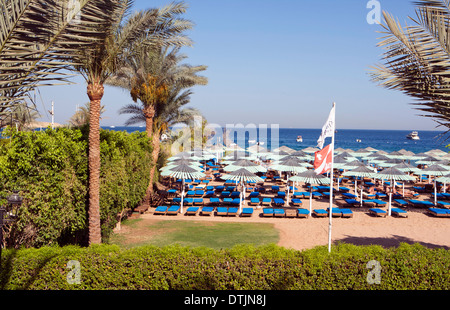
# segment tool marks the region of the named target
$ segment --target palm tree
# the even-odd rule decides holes
[[[417,18],[410,18],[413,24],[403,28],[389,13],[383,12],[384,19],[383,32],[384,36],[378,45],[386,50],[383,57],[384,63],[373,67],[371,74],[372,80],[385,88],[399,90],[419,100],[413,104],[418,106],[416,109],[429,113],[421,116],[433,118],[440,126],[446,126],[450,130],[450,44],[449,36],[450,30],[450,2],[443,0],[422,0],[414,2],[418,5],[416,11]]]
[[[115,0],[116,8],[111,15],[108,26],[104,31],[106,35],[93,49],[79,52],[74,58],[81,64],[73,67],[85,78],[87,85],[87,94],[90,100],[89,133],[89,217],[89,244],[101,243],[100,211],[99,200],[100,154],[100,126],[99,122],[102,97],[104,93],[104,82],[120,68],[127,58],[132,57],[136,46],[189,45],[190,41],[181,33],[192,27],[191,22],[178,18],[178,14],[185,13],[186,7],[183,3],[173,3],[161,9],[149,9],[135,13],[128,18],[132,4],[132,0]]]
[[[74,127],[79,127],[84,125],[89,124],[90,106],[90,102],[86,102],[84,106],[77,108],[76,112],[73,114],[69,120],[69,126]],[[103,105],[100,110],[100,115],[104,113],[105,111],[105,106]]]
[[[40,117],[40,114],[35,110],[27,106],[25,102],[21,103],[23,104],[18,104],[11,108],[11,113],[8,115],[5,114],[2,118],[1,121],[2,126],[16,126],[17,130],[22,131],[30,129],[30,124]]]
[[[188,57],[179,53],[179,47],[171,49],[167,47],[156,48],[143,46],[136,51],[135,57],[132,57],[118,73],[107,81],[108,84],[128,89],[134,102],[139,102],[139,105],[129,105],[120,110],[120,114],[134,114],[126,124],[134,124],[145,120],[147,136],[152,139],[154,164],[156,163],[159,155],[160,145],[160,137],[166,124],[172,123],[171,119],[175,119],[186,116],[190,110],[181,111],[180,107],[189,102],[191,91],[187,89],[196,85],[207,85],[207,78],[197,75],[197,73],[206,70],[207,66],[193,66],[179,63]],[[153,191],[154,176],[156,166],[153,165],[150,172],[150,180],[146,198],[147,203]]]
[[[89,51],[104,35],[103,28],[105,20],[109,20],[111,14],[115,8],[113,0],[76,0],[76,6],[72,0],[8,0],[0,3],[0,113],[10,113],[15,105],[30,101],[30,92],[40,85],[52,85],[56,83],[67,83],[68,71],[63,70],[74,64],[69,57],[81,48]]]

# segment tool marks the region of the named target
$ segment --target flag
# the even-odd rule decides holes
[[[328,119],[322,129],[322,133],[317,142],[319,144],[317,145],[321,150],[322,148],[326,138],[328,137],[332,137],[334,133],[335,129],[335,105],[333,102],[333,106],[330,112]]]
[[[326,147],[319,151],[315,152],[314,169],[317,175],[322,174],[327,172],[331,170],[332,156],[332,149],[331,144],[326,146]]]

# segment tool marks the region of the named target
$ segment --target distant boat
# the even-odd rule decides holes
[[[298,136],[296,140],[298,142],[303,142],[303,140],[302,136]]]
[[[110,128],[115,128],[115,126],[110,126]]]
[[[361,141],[361,139],[356,139],[356,142],[360,143]]]
[[[415,140],[420,140],[420,138],[417,131],[413,131],[405,137],[408,139]]]

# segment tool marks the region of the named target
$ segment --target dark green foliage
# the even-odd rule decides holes
[[[7,143],[0,144],[0,194],[3,199],[14,189],[20,189],[25,202],[19,210],[19,220],[7,232],[7,246],[14,246],[18,245],[39,247],[45,245],[74,243],[83,245],[87,236],[88,181],[87,134],[86,128],[78,129],[59,128],[55,130],[48,129],[44,131],[32,132],[19,132],[11,131],[3,134],[12,136]],[[117,221],[117,214],[124,209],[134,207],[140,202],[148,185],[150,164],[150,143],[144,134],[101,130],[101,179],[100,196],[102,235],[106,241]]]
[[[116,246],[105,245],[82,248],[72,246],[64,247],[44,247],[39,249],[7,250],[3,256],[4,269],[0,275],[0,289],[96,289],[223,290],[363,290],[371,289],[388,290],[400,289],[411,290],[421,289],[450,290],[450,251],[442,249],[428,249],[418,244],[412,245],[402,244],[397,248],[385,249],[378,246],[358,246],[342,244],[333,247],[331,255],[324,246],[300,252],[272,245],[259,247],[245,245],[223,250],[214,250],[207,248],[189,248],[177,246],[157,247],[149,246],[123,250]],[[367,262],[375,260],[381,264],[380,284],[369,284],[366,276],[372,270],[367,268]],[[67,267],[69,260],[77,260],[80,264],[80,284],[70,284],[67,279],[73,269]]]

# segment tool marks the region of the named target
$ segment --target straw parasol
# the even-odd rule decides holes
[[[304,162],[294,156],[295,157],[290,157],[271,166],[271,169],[288,173],[291,175],[291,173],[299,173],[307,171],[307,168],[304,166],[308,164]],[[289,180],[288,178],[287,184],[288,188],[287,198],[287,202],[289,205],[289,191],[290,189],[289,184]]]
[[[249,182],[247,181],[256,182],[263,182],[263,179],[253,173],[246,168],[241,168],[235,170],[228,174],[223,175],[221,178],[227,180],[233,180],[242,183],[243,187],[243,190],[240,195],[240,208],[239,213],[243,212],[242,211],[242,205],[243,195],[245,198],[245,186],[244,182]]]
[[[325,184],[330,184],[330,179],[326,177],[323,175],[317,175],[315,171],[311,169],[300,173],[297,175],[290,177],[289,180],[292,181],[303,182],[311,185],[314,184],[322,185]],[[311,215],[312,209],[312,185],[310,188],[310,192],[309,209]]]
[[[436,180],[436,176],[443,176],[448,174],[449,172],[450,171],[446,168],[438,164],[433,164],[428,167],[424,169],[421,170],[422,172],[430,176],[435,176],[434,181],[434,203],[436,206],[437,202],[437,193]]]
[[[392,189],[393,187],[394,181],[400,180],[403,181],[411,181],[415,180],[415,178],[403,172],[396,168],[392,167],[383,170],[375,175],[375,178],[382,179],[386,179],[390,180],[391,184]],[[389,200],[388,215],[391,216],[392,193],[392,192],[393,191],[390,191],[389,196]]]
[[[199,171],[193,167],[186,164],[186,163],[182,163],[178,165],[177,166],[171,167],[165,171],[164,170],[164,175],[172,177],[179,179],[182,179],[182,183],[181,208],[181,213],[183,213],[183,207],[185,188],[185,179],[197,179],[205,176],[205,174]]]
[[[342,174],[345,176],[364,177],[368,177],[373,178],[375,177],[376,173],[373,168],[370,168],[366,166],[360,166],[356,168],[345,172]],[[355,193],[357,196],[357,180],[355,177]],[[363,194],[363,190],[361,186],[361,205],[362,207]]]
[[[267,170],[266,168],[251,161],[247,159],[243,158],[242,158],[233,162],[229,162],[231,163],[223,169],[228,172],[229,172],[237,170],[241,168],[245,168],[249,171],[254,173],[259,172],[266,172]]]

